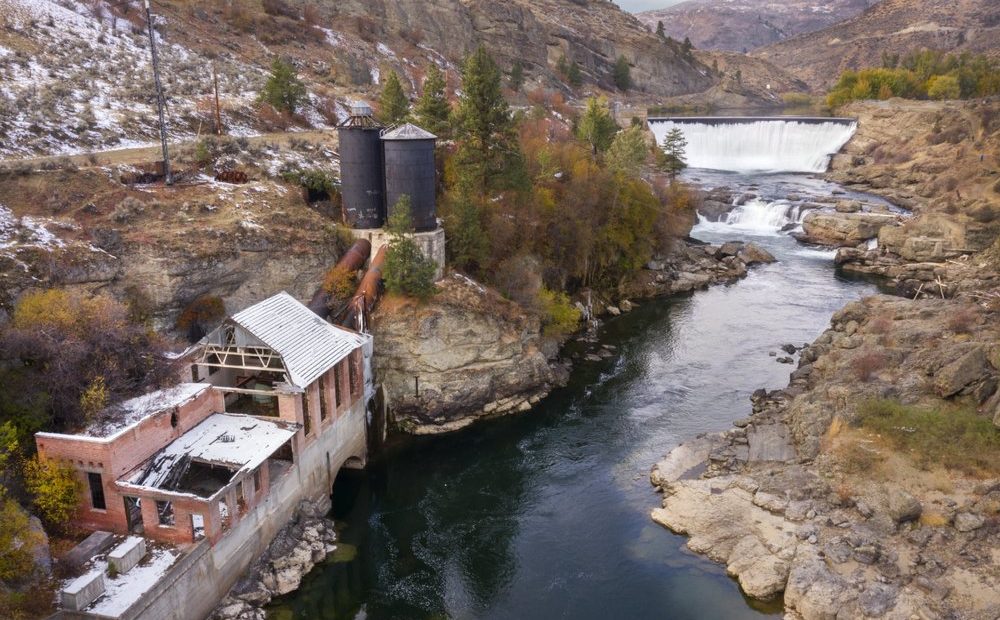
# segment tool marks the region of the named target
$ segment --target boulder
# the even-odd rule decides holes
[[[944,398],[948,398],[957,394],[967,386],[985,377],[991,371],[985,347],[976,347],[958,359],[939,370],[935,375],[934,386],[937,393]]]
[[[889,515],[895,523],[902,523],[918,519],[922,513],[922,505],[917,499],[907,492],[901,489],[891,489],[888,494],[886,507]]]
[[[980,515],[966,512],[962,512],[955,515],[954,525],[955,529],[964,533],[970,532],[980,528],[985,524],[985,519]]]
[[[730,241],[722,244],[715,252],[715,257],[720,259],[729,256],[737,256],[739,252],[743,249],[744,243],[736,241]]]
[[[899,224],[899,217],[891,214],[810,212],[802,221],[803,233],[796,235],[798,239],[805,242],[838,247],[853,246],[878,236],[880,231],[884,227]]]
[[[768,264],[776,262],[776,258],[766,250],[754,243],[747,243],[737,252],[736,256],[748,266],[758,264]]]
[[[856,213],[862,211],[862,204],[858,201],[841,200],[836,203],[835,209],[838,213]]]

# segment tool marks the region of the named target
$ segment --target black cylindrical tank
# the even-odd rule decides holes
[[[350,118],[338,128],[341,172],[341,189],[345,224],[354,229],[374,229],[383,227],[385,223],[384,192],[385,188],[381,138],[382,128],[371,117],[370,109],[365,106],[356,106]]]
[[[418,232],[432,231],[437,229],[435,152],[436,136],[411,124],[406,124],[382,135],[384,150],[387,217],[391,217],[392,210],[403,195],[409,195],[411,202],[411,212],[414,229]]]

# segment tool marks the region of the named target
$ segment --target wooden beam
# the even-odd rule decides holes
[[[227,393],[232,393],[250,395],[258,395],[272,397],[277,397],[279,392],[273,391],[268,391],[244,388],[240,388],[221,386],[213,386],[218,390]]]

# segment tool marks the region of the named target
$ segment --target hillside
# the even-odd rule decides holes
[[[316,1],[268,0],[266,10],[256,0],[192,3],[182,0],[162,0],[155,5],[172,140],[184,139],[213,131],[213,68],[217,72],[224,128],[230,136],[291,129],[333,127],[345,114],[344,102],[351,99],[377,100],[382,75],[395,69],[413,96],[430,61],[448,70],[454,88],[463,57],[482,42],[507,71],[518,61],[525,68],[525,90],[561,90],[568,99],[601,89],[614,90],[612,70],[620,55],[631,63],[633,95],[658,97],[703,91],[715,82],[706,67],[651,34],[636,19],[610,2],[558,0],[504,2],[442,0]],[[153,142],[157,136],[148,44],[138,3],[77,2],[50,0],[0,0],[0,157],[76,153],[128,147]],[[272,62],[279,57],[292,58],[309,91],[308,101],[293,118],[261,112],[255,100]],[[555,69],[562,56],[579,64],[584,84],[574,93]]]
[[[654,30],[662,20],[667,35],[679,40],[688,37],[697,49],[745,52],[801,34],[817,31],[852,17],[869,7],[877,0],[790,0],[783,2],[768,0],[689,0],[668,8],[640,13],[638,18]]]
[[[992,0],[886,0],[846,22],[817,32],[801,35],[755,51],[752,55],[769,61],[801,78],[815,89],[825,89],[835,82],[842,71],[880,65],[883,54],[902,54],[924,48],[946,51],[1000,54],[1000,4]]]

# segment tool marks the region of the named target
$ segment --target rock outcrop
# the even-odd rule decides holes
[[[387,393],[389,407],[398,427],[405,431],[420,434],[457,430],[480,418],[527,410],[563,379],[549,364],[544,351],[554,348],[542,337],[540,319],[526,314],[520,307],[491,290],[455,273],[438,283],[438,292],[427,304],[407,299],[390,298],[383,300],[373,319],[372,331],[377,334],[374,367]]]
[[[971,476],[919,461],[921,455],[895,452],[890,445],[853,424],[867,399],[891,399],[902,403],[944,408],[955,399],[990,419],[1000,410],[997,381],[1000,376],[1000,335],[995,310],[966,302],[904,299],[878,296],[846,306],[833,317],[831,328],[802,352],[787,389],[753,394],[753,413],[725,433],[700,437],[675,449],[651,471],[651,481],[664,494],[662,506],[652,511],[653,520],[689,538],[688,547],[723,564],[750,597],[766,599],[784,593],[786,617],[803,620],[851,618],[994,618],[1000,611],[1000,576],[996,571],[995,549],[1000,548],[1000,481],[995,470]]]
[[[265,554],[256,560],[249,570],[236,584],[211,615],[212,620],[264,620],[266,616],[264,609],[274,597],[285,595],[298,589],[304,576],[337,549],[335,543],[337,538],[333,522],[324,517],[330,504],[321,505],[303,502],[295,518],[277,535]]]
[[[806,243],[838,247],[847,246],[855,246],[865,241],[878,237],[881,230],[886,227],[900,225],[901,219],[898,215],[875,213],[862,213],[826,212],[812,211],[805,216],[802,223],[803,233],[793,233],[797,239]]]
[[[669,255],[657,255],[646,265],[646,269],[635,274],[621,286],[623,296],[643,298],[682,293],[700,289],[719,283],[730,283],[746,276],[749,267],[762,264],[773,263],[776,259],[768,252],[754,243],[728,242],[719,246],[690,242],[680,242]]]

